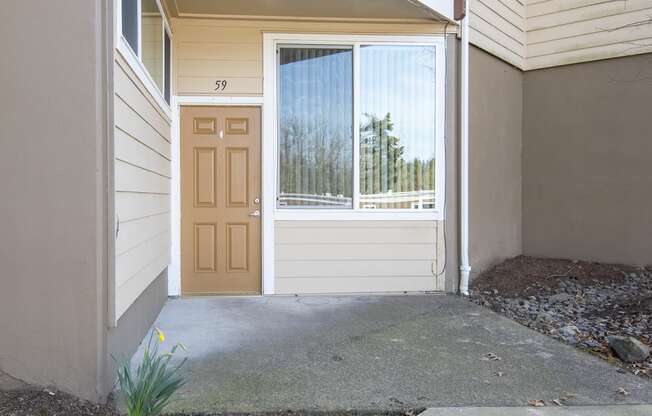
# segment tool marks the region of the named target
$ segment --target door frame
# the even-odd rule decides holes
[[[168,296],[181,296],[181,247],[180,243],[181,227],[181,180],[180,151],[181,147],[180,116],[180,107],[185,106],[245,107],[258,107],[261,112],[261,127],[265,118],[264,100],[262,96],[172,96],[171,101],[172,117],[171,152],[172,156],[171,207],[171,262],[168,269]],[[261,222],[261,279],[262,295],[269,295],[274,294],[273,246],[273,219],[266,207],[265,200],[265,186],[264,173],[266,153],[264,144],[267,139],[264,128],[261,128],[261,191],[263,198]]]

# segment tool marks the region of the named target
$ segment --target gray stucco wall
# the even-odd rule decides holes
[[[470,48],[470,62],[469,157],[470,161],[469,194],[470,211],[469,216],[470,258],[473,278],[483,271],[507,258],[522,254],[522,212],[521,175],[523,72],[475,47]]]
[[[119,363],[133,355],[144,338],[167,300],[168,288],[168,276],[166,268],[149,286],[119,319],[116,327],[108,329],[107,340],[107,364],[104,379],[107,392],[111,389],[115,380],[117,367]]]
[[[635,264],[652,264],[652,129],[652,54],[648,54],[533,71],[525,73],[523,176],[523,237],[525,254],[538,256],[571,258]]]
[[[0,107],[0,252],[0,368],[15,377],[35,384],[52,385],[86,399],[98,399],[103,393],[102,376],[105,352],[106,246],[107,237],[106,160],[107,69],[104,0],[48,2],[28,0],[2,3],[4,20],[0,28],[0,89],[2,96]]]

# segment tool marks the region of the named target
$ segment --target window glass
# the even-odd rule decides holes
[[[435,189],[435,66],[436,50],[434,46],[401,46],[375,45],[360,47],[360,186],[359,207],[365,209],[434,209]]]
[[[170,105],[170,84],[171,76],[170,72],[171,66],[171,49],[170,38],[167,32],[168,31],[164,31],[164,52],[165,56],[164,69],[164,97],[166,102]]]
[[[150,75],[162,92],[164,90],[163,79],[164,79],[163,60],[163,20],[155,0],[142,0],[141,9],[141,27],[142,49],[141,59],[148,71]]]
[[[121,10],[122,16],[122,34],[137,56],[139,54],[138,35],[138,0],[122,0]]]
[[[352,208],[353,136],[353,103],[352,48],[280,47],[279,52],[278,83],[278,115],[279,177],[277,203],[280,207]]]

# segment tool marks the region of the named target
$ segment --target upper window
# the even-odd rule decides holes
[[[142,0],[141,17],[141,46],[142,48],[141,59],[146,68],[160,90],[163,91],[163,72],[164,74],[163,60],[164,48],[163,50],[164,41],[163,37],[165,32],[162,17],[155,0]]]
[[[138,55],[140,51],[138,28],[139,26],[139,0],[122,0],[122,34],[134,52]]]
[[[159,2],[155,0],[121,0],[121,11],[122,17],[121,21],[122,35],[134,54],[141,62],[150,78],[165,100],[169,104],[170,90],[170,40],[165,21]]]
[[[310,46],[278,45],[277,73],[278,119],[278,208],[332,208],[366,210],[432,210],[438,207],[436,203],[438,176],[437,163],[443,163],[443,154],[438,156],[443,147],[437,147],[437,91],[445,86],[437,84],[437,49],[436,45],[382,44],[355,43],[350,46]]]

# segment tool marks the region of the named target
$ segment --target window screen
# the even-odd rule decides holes
[[[135,53],[139,56],[138,33],[139,17],[138,12],[138,2],[141,0],[122,0],[122,34]]]

